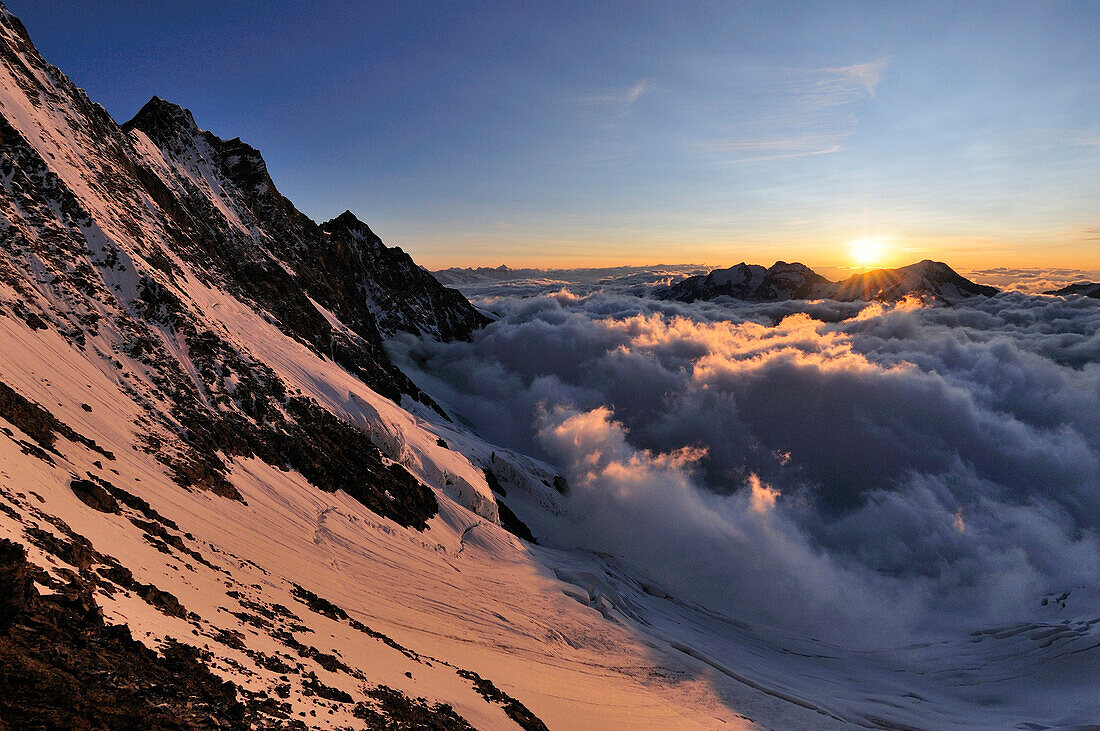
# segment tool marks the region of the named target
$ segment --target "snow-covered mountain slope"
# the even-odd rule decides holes
[[[689,664],[654,655],[649,644],[568,595],[564,585],[521,543],[491,521],[493,504],[480,463],[440,444],[469,447],[474,438],[441,422],[432,426],[370,391],[355,378],[255,320],[247,321],[284,353],[277,372],[329,406],[344,402],[343,418],[368,426],[421,481],[436,476],[438,511],[422,533],[380,516],[346,492],[325,493],[296,470],[283,470],[255,457],[236,457],[226,478],[241,500],[179,486],[152,454],[129,448],[141,439],[140,412],[111,372],[89,359],[75,358],[65,338],[4,317],[0,372],[10,388],[2,403],[0,536],[25,547],[34,591],[48,598],[2,611],[19,633],[42,643],[43,605],[64,609],[75,601],[164,655],[144,660],[141,675],[98,675],[104,668],[78,666],[73,673],[86,690],[73,701],[29,698],[23,693],[4,692],[0,716],[14,727],[49,710],[64,728],[75,718],[111,719],[117,709],[88,707],[89,699],[112,692],[126,696],[126,712],[142,719],[170,700],[146,690],[142,678],[151,672],[200,675],[199,667],[165,667],[179,644],[197,649],[196,662],[234,685],[232,692],[242,709],[205,709],[213,719],[270,727],[383,728],[406,716],[444,715],[443,703],[476,728],[541,727],[535,716],[555,728],[605,725],[700,727],[698,713],[735,717]],[[554,503],[557,493],[534,478],[554,479],[544,467],[501,450],[485,454],[470,449],[498,478],[516,508]],[[5,653],[5,682],[42,686],[40,664]],[[678,684],[654,683],[666,674]],[[58,667],[47,674],[58,684]]]
[[[745,702],[778,717],[814,720],[817,713],[776,701],[765,692],[715,683],[710,667],[609,618],[599,593],[583,596],[551,568],[565,560],[531,542],[561,509],[566,484],[549,465],[486,443],[453,421],[392,364],[382,347],[383,336],[399,330],[442,338],[467,338],[485,317],[348,214],[317,226],[278,194],[256,150],[200,131],[187,111],[156,98],[122,127],[39,55],[19,21],[0,5],[0,521],[0,726],[179,728],[605,728],[609,726],[684,728],[749,725],[733,708]],[[539,517],[534,534],[521,519]]]
[[[855,275],[828,288],[826,298],[841,301],[896,301],[912,296],[928,301],[952,303],[974,296],[992,296],[998,292],[996,288],[975,283],[959,275],[946,264],[929,260],[924,260],[918,263],[895,269],[880,269]]]
[[[878,301],[891,302],[913,297],[932,302],[952,303],[974,296],[992,296],[998,292],[995,288],[970,282],[942,262],[925,261],[896,269],[880,269],[854,275],[840,282],[831,282],[802,264],[779,262],[768,268],[743,263],[727,269],[715,270],[704,276],[690,277],[654,294],[661,299],[689,302],[714,299],[723,296],[750,301],[761,301],[827,299],[846,302],[863,301]]]
[[[486,442],[416,386],[386,355],[384,338],[397,332],[462,341],[486,319],[348,213],[318,226],[278,193],[257,150],[201,131],[187,111],[156,98],[122,127],[38,55],[18,20],[0,6],[0,584],[0,728],[744,728],[797,728],[1010,725],[1020,718],[1083,723],[1096,708],[1066,696],[1097,689],[1088,672],[1096,640],[1095,593],[1086,587],[1050,597],[1065,610],[936,645],[866,653],[745,623],[678,598],[621,559],[555,541],[576,494],[553,466]],[[792,264],[770,280],[778,298],[812,280]],[[668,274],[599,273],[645,289]],[[1045,668],[1041,683],[1019,677],[1028,662]]]

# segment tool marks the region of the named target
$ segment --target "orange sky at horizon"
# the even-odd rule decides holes
[[[686,264],[729,266],[741,262],[769,265],[776,261],[801,262],[812,268],[864,269],[900,267],[926,259],[943,261],[956,270],[994,268],[1100,270],[1100,229],[1083,229],[1040,236],[994,239],[987,237],[934,237],[912,238],[862,234],[820,242],[788,239],[787,243],[727,240],[695,242],[675,241],[655,235],[636,235],[632,243],[623,240],[581,241],[555,240],[551,238],[504,243],[495,237],[482,243],[412,241],[401,245],[421,264],[433,270],[455,267],[493,267],[503,265],[516,268],[569,269],[573,268]],[[873,243],[874,254],[861,256],[854,248],[859,241]]]

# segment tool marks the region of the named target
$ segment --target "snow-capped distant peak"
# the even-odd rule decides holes
[[[894,301],[913,296],[944,303],[952,303],[974,296],[991,296],[997,292],[995,288],[977,284],[964,278],[942,262],[924,261],[896,269],[879,269],[854,275],[840,282],[831,282],[801,263],[776,262],[771,268],[743,264],[727,269],[714,270],[707,275],[690,277],[655,293],[658,298],[684,301],[707,300],[722,296],[751,301],[767,301],[797,299],[831,299],[841,301],[873,300]]]

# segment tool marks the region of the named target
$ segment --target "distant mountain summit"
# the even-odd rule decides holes
[[[699,275],[687,278],[655,294],[660,298],[690,302],[701,299],[706,300],[721,296],[727,296],[739,299],[752,299],[762,282],[767,271],[764,266],[741,263],[730,268],[714,270],[706,275]]]
[[[1082,295],[1091,298],[1100,298],[1100,283],[1092,282],[1082,282],[1073,284],[1057,289],[1044,291],[1043,294],[1050,295],[1059,295],[1063,296],[1074,295]]]
[[[513,269],[504,264],[497,267],[462,268],[456,267],[435,271],[434,276],[441,282],[447,285],[463,285],[488,282],[503,281],[544,274],[543,270],[531,269]]]
[[[829,284],[828,280],[799,263],[788,263],[780,261],[769,268],[742,263],[726,269],[719,269],[702,276],[689,277],[655,294],[662,299],[670,299],[688,302],[713,299],[722,295],[742,300],[765,301],[812,298],[821,286]]]
[[[912,296],[935,302],[951,304],[974,296],[991,296],[999,292],[996,288],[975,283],[961,276],[944,263],[925,260],[918,263],[895,269],[879,269],[854,275],[840,282],[832,282],[800,263],[777,262],[770,268],[742,263],[726,269],[715,270],[705,275],[689,277],[655,293],[657,298],[687,302],[710,300],[723,296],[740,300],[760,302],[790,300],[829,299],[839,301],[896,301]]]

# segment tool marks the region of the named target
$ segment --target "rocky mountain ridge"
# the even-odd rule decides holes
[[[275,187],[260,153],[237,138],[227,141],[199,129],[189,111],[155,97],[121,128],[132,135],[142,148],[141,132],[171,159],[177,190],[186,199],[196,183],[203,199],[210,198],[230,228],[241,230],[263,246],[297,280],[292,283],[354,328],[362,337],[374,339],[372,329],[388,336],[400,330],[445,339],[469,339],[473,330],[489,322],[459,294],[444,287],[400,249],[389,247],[349,211],[320,226],[298,211]],[[226,234],[224,224],[218,235]]]
[[[497,499],[485,476],[494,463],[510,475],[510,501],[555,501],[554,473],[505,450],[460,453],[445,446],[472,438],[451,432],[448,415],[389,360],[382,343],[398,331],[441,339],[466,339],[488,319],[348,212],[317,225],[279,193],[259,152],[239,139],[224,140],[199,128],[189,110],[155,97],[122,126],[38,53],[19,20],[0,4],[0,474],[0,572],[25,577],[0,591],[0,664],[6,681],[45,688],[81,687],[63,704],[54,693],[6,693],[0,704],[0,724],[50,717],[59,727],[148,722],[164,728],[306,728],[331,715],[324,727],[384,728],[399,722],[470,728],[448,703],[456,703],[478,725],[545,728],[533,713],[472,669],[425,659],[302,586],[347,563],[352,549],[377,536],[404,578],[415,561],[453,560],[468,535],[513,554],[523,549],[500,525],[534,538],[527,526]],[[163,687],[173,672],[191,680],[196,706]],[[73,616],[92,650],[73,650]],[[412,670],[430,683],[413,696]],[[367,592],[362,566],[351,585]],[[163,709],[141,701],[142,692],[164,704]],[[309,515],[304,536],[294,516]],[[399,585],[387,577],[373,591]]]
[[[911,296],[932,302],[949,304],[974,296],[993,296],[998,290],[993,287],[977,284],[961,276],[944,263],[926,260],[896,269],[879,269],[856,274],[839,282],[832,282],[800,263],[777,262],[769,268],[742,263],[727,269],[717,269],[707,274],[686,278],[654,293],[657,298],[687,302],[727,297],[740,300],[764,302],[786,300],[828,299],[847,302],[858,301],[877,301],[894,302]]]
[[[1070,296],[1071,295],[1080,295],[1091,298],[1100,298],[1100,283],[1096,282],[1081,282],[1068,285],[1062,288],[1044,291],[1043,294],[1050,295]]]
[[[199,129],[189,111],[155,97],[129,122],[119,126],[61,73],[40,58],[19,22],[5,10],[0,22],[3,74],[0,92],[0,167],[6,175],[0,201],[4,214],[0,276],[5,286],[2,307],[40,330],[51,330],[112,363],[146,413],[149,434],[143,447],[156,454],[183,485],[199,485],[227,493],[225,455],[259,455],[273,463],[300,468],[327,489],[348,488],[352,456],[378,454],[359,442],[370,442],[308,398],[287,392],[286,384],[248,350],[232,343],[209,294],[226,294],[320,356],[333,360],[380,394],[396,400],[407,397],[438,409],[387,357],[381,341],[399,330],[442,338],[465,338],[488,321],[457,292],[446,289],[399,249],[390,249],[349,212],[321,226],[302,214],[274,187],[261,154],[238,139],[226,141]],[[386,514],[411,495],[419,506],[402,519],[419,525],[434,511],[431,495],[386,467],[378,457],[374,465],[380,495],[389,483],[397,496],[374,505]],[[141,364],[129,370],[117,360],[122,353]]]

